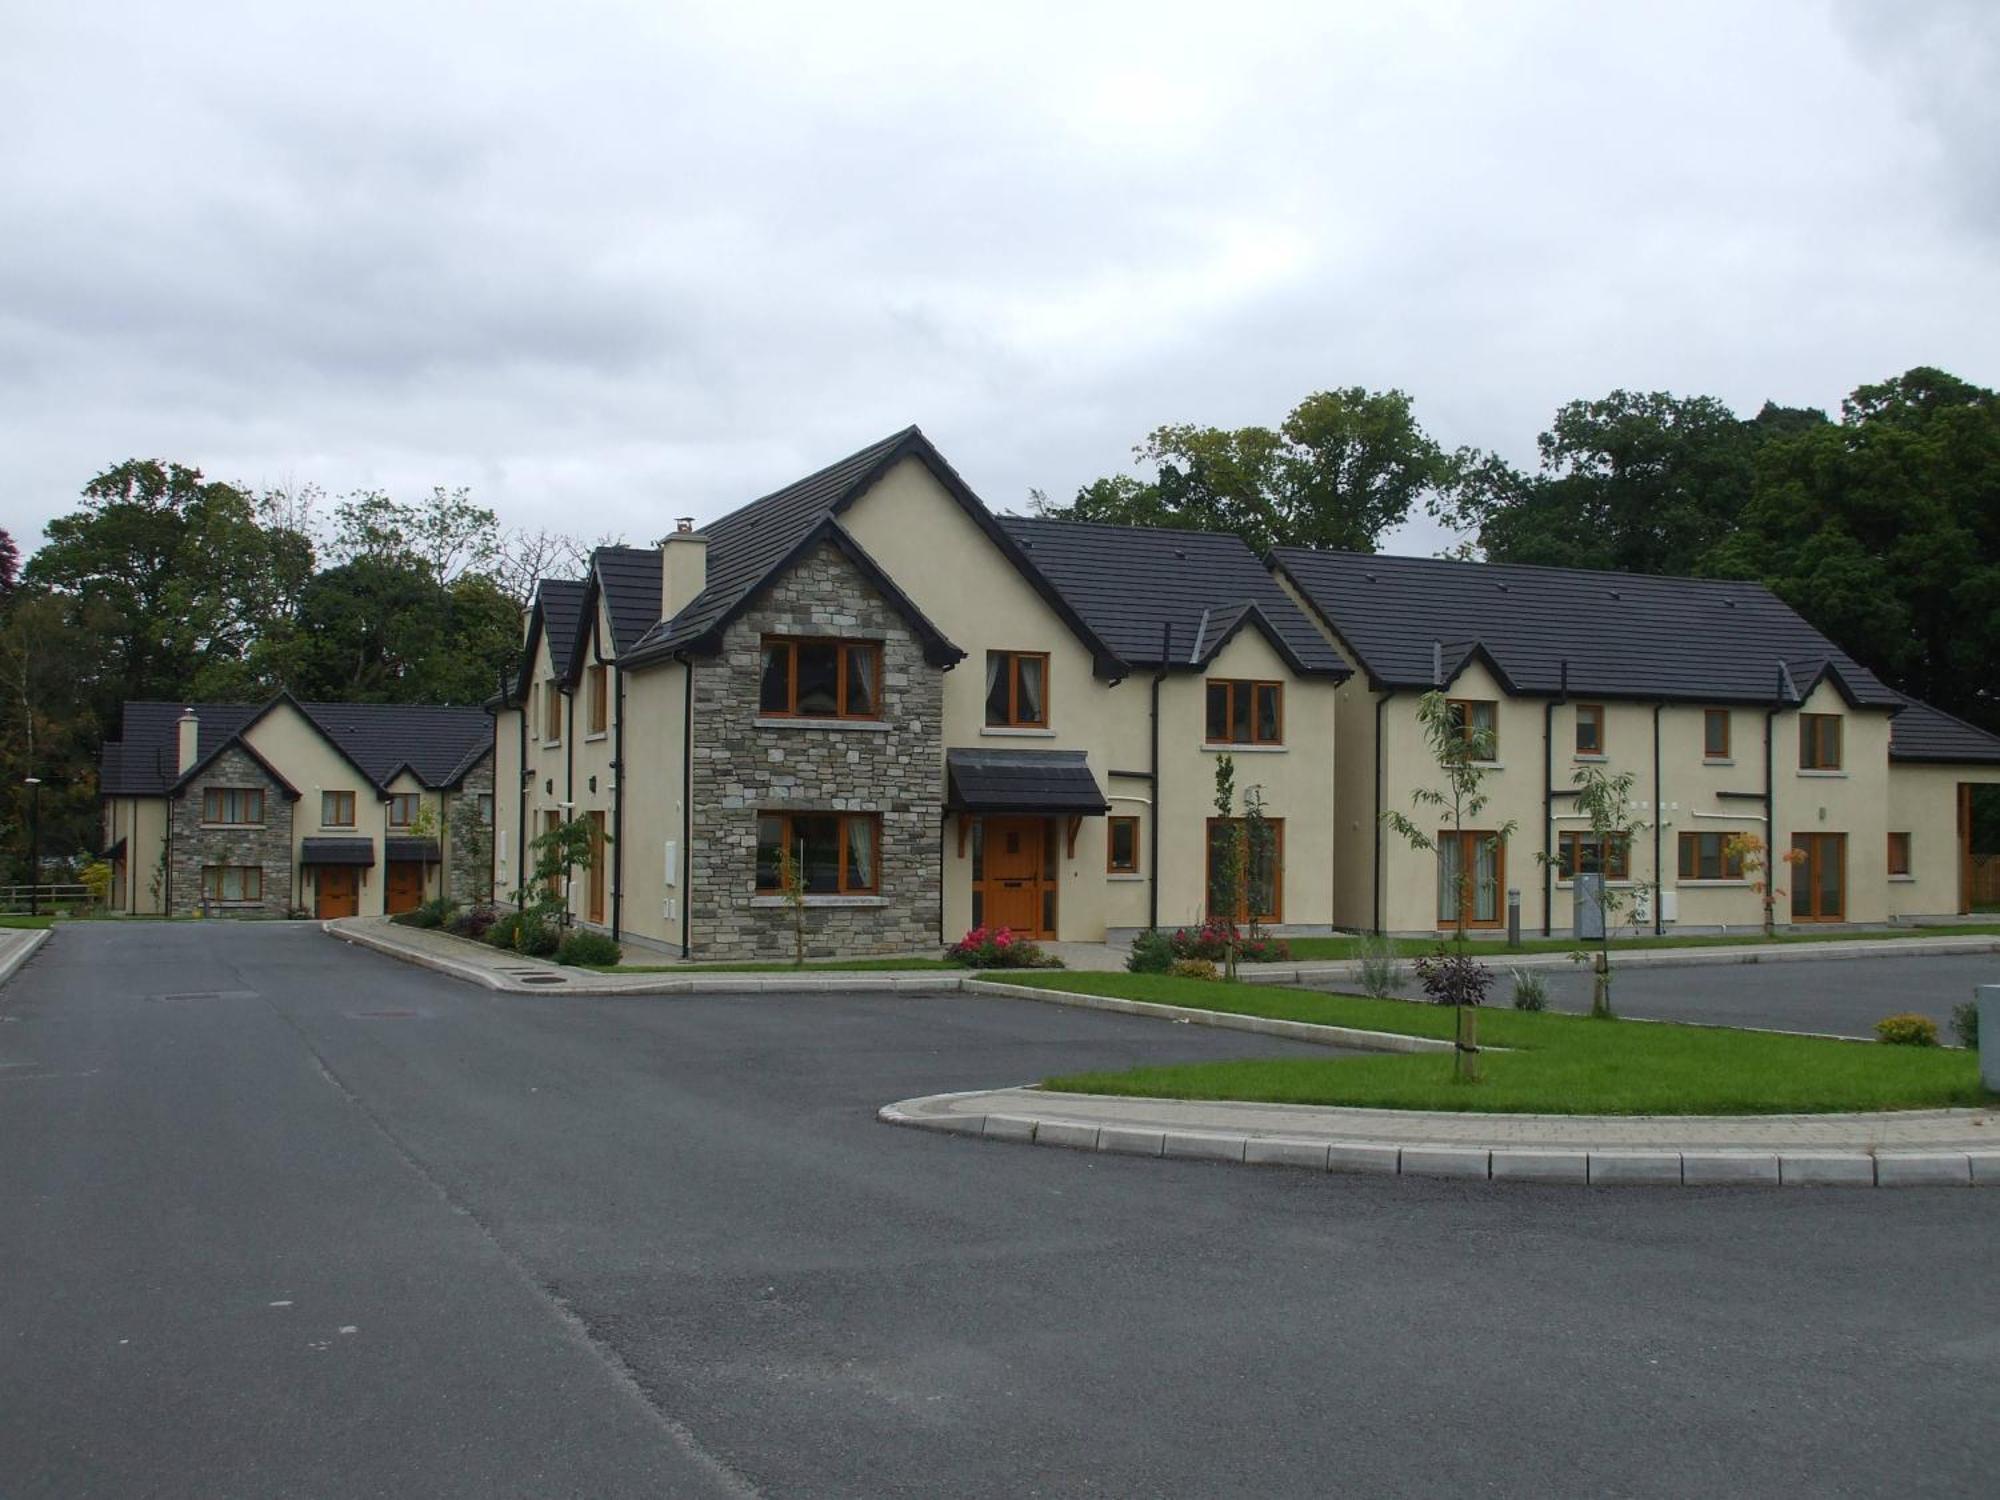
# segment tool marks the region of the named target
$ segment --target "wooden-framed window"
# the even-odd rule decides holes
[[[817,638],[766,637],[762,644],[759,707],[760,716],[873,720],[881,718],[881,642]]]
[[[1730,846],[1736,835],[1722,832],[1683,832],[1678,835],[1678,863],[1679,879],[1686,881],[1713,880],[1739,880],[1743,878],[1742,850]]]
[[[880,816],[874,813],[760,812],[757,819],[756,890],[766,895],[782,892],[780,850],[789,847],[806,895],[874,895],[880,891]]]
[[[1135,816],[1112,816],[1107,821],[1107,872],[1117,874],[1137,874],[1140,868],[1140,819]]]
[[[488,827],[493,826],[495,808],[494,793],[480,793],[477,797],[477,812],[479,824]]]
[[[601,662],[589,666],[586,671],[587,689],[588,733],[595,735],[608,733],[609,721],[609,698],[608,667]]]
[[[1447,706],[1463,738],[1478,745],[1483,760],[1497,760],[1500,752],[1498,737],[1497,706],[1496,700],[1450,699]]]
[[[546,743],[559,744],[563,737],[563,697],[557,679],[551,678],[545,681],[543,699],[545,716],[544,739]]]
[[[263,899],[263,872],[261,866],[207,865],[202,868],[202,891],[205,900],[215,903],[257,902]]]
[[[415,823],[420,812],[421,796],[415,793],[396,793],[388,798],[387,822],[389,827],[407,829]]]
[[[1208,679],[1206,683],[1206,741],[1211,744],[1254,745],[1281,745],[1283,741],[1283,683],[1250,680]]]
[[[202,819],[203,823],[242,826],[262,825],[265,819],[264,791],[259,788],[233,788],[209,787],[204,789]]]
[[[1044,728],[1049,724],[1048,683],[1050,659],[1048,653],[1008,651],[988,651],[986,665],[986,723],[987,727]]]
[[[1911,851],[1911,834],[1906,831],[1892,831],[1887,834],[1887,873],[1893,877],[1908,877],[1912,872]]]
[[[1601,842],[1596,833],[1588,830],[1564,830],[1559,833],[1558,874],[1560,879],[1573,879],[1578,873],[1601,874],[1612,880],[1630,879],[1630,839],[1624,835],[1611,835]]]
[[[354,827],[356,818],[356,794],[351,791],[323,791],[322,797],[321,823],[323,827]]]
[[[1577,756],[1601,756],[1605,755],[1605,707],[1601,704],[1580,704],[1575,705],[1574,750]]]
[[[1731,733],[1732,715],[1729,709],[1710,708],[1703,711],[1703,755],[1705,760],[1728,760],[1731,755]]]
[[[1800,719],[1800,768],[1807,770],[1839,770],[1842,763],[1842,721],[1838,714],[1801,714]]]
[[[1441,928],[1457,926],[1461,899],[1470,897],[1465,926],[1474,928],[1499,926],[1504,922],[1505,846],[1497,832],[1486,830],[1441,830],[1436,837],[1438,860],[1438,923]]]
[[[1208,916],[1216,919],[1231,918],[1240,924],[1253,920],[1273,924],[1283,921],[1283,875],[1284,819],[1264,819],[1269,836],[1262,848],[1250,847],[1246,900],[1234,900],[1225,883],[1225,855],[1244,819],[1209,817],[1206,826],[1206,860],[1205,881]]]

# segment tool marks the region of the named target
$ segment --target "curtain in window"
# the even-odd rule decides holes
[[[854,817],[846,820],[848,860],[848,882],[850,889],[873,889],[875,885],[875,838],[876,826],[872,818]]]
[[[1043,681],[1044,661],[1038,657],[1017,657],[1018,684],[1017,707],[1019,722],[1039,724],[1044,719],[1043,706]]]
[[[876,712],[875,697],[875,667],[877,658],[875,648],[867,645],[851,645],[846,648],[846,701],[844,711],[851,715],[871,715]]]
[[[1007,659],[1005,653],[989,652],[986,659],[986,687],[987,721],[990,726],[1007,723],[1009,712],[1008,686],[1004,671]]]

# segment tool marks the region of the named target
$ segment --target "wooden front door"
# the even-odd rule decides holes
[[[595,924],[603,924],[605,920],[606,894],[606,838],[605,815],[601,810],[588,813],[591,837],[591,860],[588,872],[588,897],[587,920]]]
[[[359,908],[359,871],[353,866],[327,865],[316,867],[315,876],[316,903],[315,914],[320,919],[356,916]]]
[[[1049,836],[1045,818],[987,818],[983,827],[983,924],[989,928],[1007,928],[1022,936],[1054,938],[1054,842]]]
[[[1803,856],[1794,866],[1792,882],[1792,917],[1795,922],[1838,922],[1845,919],[1846,834],[1814,834],[1794,835],[1794,848]]]
[[[398,861],[388,863],[385,888],[385,911],[392,915],[414,910],[423,904],[425,888],[425,866],[422,862]]]

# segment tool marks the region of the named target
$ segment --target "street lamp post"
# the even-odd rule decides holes
[[[23,779],[31,794],[30,834],[30,916],[39,915],[39,792],[41,781],[39,777],[29,776]]]

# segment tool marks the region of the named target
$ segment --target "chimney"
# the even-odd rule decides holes
[[[192,768],[198,758],[199,748],[199,720],[192,708],[185,708],[178,721],[178,755],[177,774],[184,774]]]
[[[662,562],[662,619],[670,619],[705,589],[708,537],[694,529],[693,517],[677,518],[674,532],[660,542]]]

